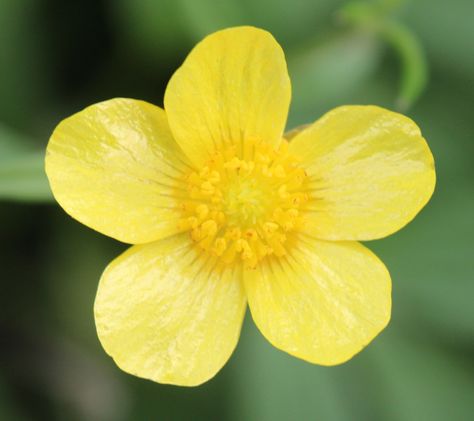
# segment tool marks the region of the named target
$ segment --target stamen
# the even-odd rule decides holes
[[[278,150],[272,149],[270,145],[256,142],[246,142],[245,151],[245,159],[237,155],[233,148],[217,152],[212,156],[207,165],[198,172],[191,172],[186,179],[190,201],[183,202],[178,209],[184,214],[178,224],[180,231],[189,231],[192,239],[203,253],[210,253],[228,265],[241,259],[245,267],[254,268],[269,255],[280,257],[287,253],[288,237],[301,223],[301,210],[309,200],[304,185],[307,178],[306,173],[288,153],[288,144],[284,140]]]

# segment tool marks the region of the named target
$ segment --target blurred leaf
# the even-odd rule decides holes
[[[292,105],[290,113],[289,128],[313,121],[322,114],[329,109],[346,102],[351,93],[355,92],[363,82],[367,81],[374,72],[379,62],[379,44],[373,36],[360,32],[350,32],[345,34],[321,39],[317,42],[303,46],[298,51],[288,55],[288,64],[292,85]]]
[[[17,324],[14,329],[1,330],[3,342],[0,351],[0,356],[5,365],[5,375],[16,384],[18,389],[40,395],[42,406],[21,407],[36,419],[38,410],[48,411],[56,409],[62,416],[53,419],[73,419],[93,421],[117,421],[125,418],[129,405],[127,391],[120,382],[118,372],[111,367],[104,366],[101,360],[78,344],[66,340],[60,335],[52,336],[39,325],[23,327]],[[0,418],[7,420],[15,420],[18,418]],[[21,399],[20,402],[24,403],[29,401]]]
[[[375,360],[380,376],[379,381],[383,388],[383,394],[382,398],[385,412],[381,419],[389,421],[416,420],[445,421],[449,419],[456,420],[470,420],[474,411],[474,382],[472,362],[469,357],[453,350],[446,349],[434,342],[423,342],[418,340],[416,336],[403,336],[393,333],[389,335],[385,335],[378,345],[377,352],[371,352],[371,357]]]
[[[404,18],[418,35],[427,49],[431,62],[444,71],[448,71],[455,77],[464,77],[472,82],[465,87],[474,91],[474,56],[473,52],[474,42],[474,27],[473,23],[474,9],[472,0],[436,1],[435,5],[432,0],[411,0],[406,2],[407,6],[404,11]]]
[[[426,86],[428,77],[428,68],[424,51],[417,37],[405,26],[398,22],[393,21],[388,23],[380,30],[385,39],[394,49],[398,55],[401,63],[401,76],[399,92],[395,104],[396,108],[401,111],[407,111],[423,92]]]
[[[321,0],[317,2],[310,0],[299,0],[297,4],[289,0],[225,0],[217,2],[213,0],[160,0],[120,0],[108,2],[114,11],[119,35],[126,40],[132,51],[141,51],[145,60],[152,58],[159,62],[180,54],[184,55],[192,45],[210,33],[226,27],[244,25],[252,25],[269,30],[284,47],[295,46],[308,37],[312,36],[327,24],[330,15],[344,0]]]
[[[312,0],[300,0],[296,3],[290,0],[226,0],[218,2],[211,0],[202,0],[198,2],[191,0],[179,0],[184,16],[187,20],[190,33],[196,41],[210,33],[226,27],[242,25],[251,25],[263,28],[271,32],[284,47],[296,46],[302,41],[320,31],[322,26],[327,26],[327,21],[331,13],[341,4],[343,0],[320,0],[316,2]]]
[[[119,0],[108,2],[114,17],[117,28],[117,36],[124,42],[132,52],[141,54],[146,60],[154,59],[159,62],[170,58],[181,50],[190,42],[187,28],[178,0]]]
[[[50,233],[50,243],[44,247],[44,265],[49,297],[51,298],[53,313],[62,316],[55,320],[59,330],[68,331],[70,335],[76,339],[80,339],[82,343],[89,343],[100,352],[94,321],[93,312],[94,299],[101,274],[110,261],[124,250],[124,245],[114,241],[68,217],[65,213],[59,210]]]
[[[50,201],[53,199],[44,170],[44,150],[37,151],[32,141],[4,126],[0,126],[0,199],[24,201]]]
[[[463,360],[448,350],[440,349],[439,344],[421,342],[417,336],[403,335],[393,322],[384,333],[357,356],[345,364],[333,367],[323,367],[307,363],[276,350],[260,336],[255,327],[250,326],[250,320],[244,328],[243,337],[236,352],[235,361],[231,363],[234,370],[235,384],[233,420],[255,419],[261,421],[274,421],[294,419],[321,419],[326,421],[371,420],[409,421],[418,420],[443,421],[447,419],[468,420],[474,409],[474,402],[471,398],[474,392],[473,370],[467,359]]]
[[[257,330],[249,314],[243,328],[242,337],[230,365],[234,375],[234,399],[231,413],[235,415],[231,420],[253,420],[266,421],[307,420],[344,421],[351,419],[350,413],[344,405],[344,397],[340,394],[332,371],[326,367],[316,366],[290,356],[272,347]]]
[[[333,22],[332,15],[340,6],[346,0],[298,0],[297,2],[290,0],[242,0],[246,5],[247,12],[246,14],[251,23],[264,28],[270,30],[285,48],[292,47],[297,48],[308,39],[324,32],[324,30],[331,26]]]
[[[395,102],[395,107],[401,111],[406,111],[419,97],[426,86],[428,75],[428,68],[423,47],[415,34],[409,28],[393,18],[393,14],[403,2],[396,0],[378,1],[352,1],[348,3],[338,12],[338,16],[342,22],[376,35],[394,49],[399,58],[401,66],[401,73],[398,97]]]
[[[47,71],[47,55],[45,54],[43,38],[45,33],[42,29],[39,11],[39,3],[34,0],[0,0],[0,9],[0,119],[18,127],[24,127],[30,125],[38,115],[34,111],[38,104],[48,99],[47,90],[50,72]]]
[[[439,79],[434,74],[433,87],[416,107],[415,121],[420,125],[434,155],[437,174],[437,184],[433,198],[413,222],[394,235],[382,240],[369,243],[387,265],[392,275],[394,290],[394,312],[404,319],[405,327],[428,331],[435,337],[464,344],[472,344],[474,336],[474,307],[471,300],[474,295],[474,249],[471,242],[474,237],[474,168],[473,164],[474,148],[473,142],[474,122],[472,118],[473,98],[465,94],[464,86],[453,80]]]
[[[246,20],[245,5],[243,1],[227,0],[217,2],[213,0],[202,0],[198,1],[190,0],[179,0],[180,6],[183,13],[183,17],[188,21],[188,30],[193,39],[199,39],[217,30],[242,24]]]
[[[5,420],[26,421],[28,418],[22,413],[21,409],[16,407],[12,394],[9,391],[7,385],[4,381],[2,377],[0,377],[0,419]]]
[[[474,296],[474,251],[471,246],[474,235],[474,225],[471,220],[474,213],[474,190],[471,184],[459,185],[454,192],[437,191],[428,208],[417,217],[415,222],[392,237],[382,241],[373,243],[373,247],[389,267],[394,284],[394,309],[404,321],[407,329],[430,331],[432,336],[441,338],[448,341],[455,339],[464,343],[473,343],[474,333],[474,308],[471,301]],[[445,189],[442,184],[439,189]]]

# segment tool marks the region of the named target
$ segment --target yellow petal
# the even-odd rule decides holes
[[[343,106],[329,112],[311,126],[305,129],[290,142],[290,151],[301,158],[311,179],[312,200],[309,205],[305,228],[318,238],[336,240],[368,240],[384,237],[398,230],[414,218],[431,197],[435,184],[435,174],[433,157],[416,124],[405,116],[374,106]]]
[[[175,73],[171,79],[166,90],[164,102],[171,129],[177,141],[190,159],[197,164],[202,165],[215,149],[235,145],[237,153],[243,154],[244,142],[250,140],[260,140],[276,145],[280,142],[286,120],[291,94],[291,88],[283,51],[269,32],[252,27],[237,27],[219,31],[208,36],[193,49],[183,64]]]
[[[187,386],[197,385],[213,377],[228,360],[237,343],[246,306],[241,280],[241,272],[237,267],[227,268],[216,267],[215,261],[197,258],[196,246],[190,244],[189,236],[181,234],[170,238],[146,245],[133,246],[109,265],[101,279],[95,303],[95,316],[97,332],[104,348],[121,369],[129,373],[158,382]]]
[[[271,258],[254,270],[245,270],[244,281],[252,317],[263,335],[276,347],[290,354],[313,363],[324,365],[333,365],[345,362],[367,345],[387,324],[390,318],[391,300],[391,283],[389,273],[381,261],[365,247],[356,242],[327,242],[306,237],[306,240],[301,239],[290,254],[279,259]]]
[[[177,219],[179,215],[174,208],[176,204],[175,193],[182,187],[181,175],[186,166],[184,156],[173,139],[163,110],[146,102],[129,99],[113,99],[93,105],[61,122],[54,131],[48,145],[46,159],[46,170],[54,196],[67,213],[84,224],[104,234],[128,243],[143,243],[159,239],[177,232]]]

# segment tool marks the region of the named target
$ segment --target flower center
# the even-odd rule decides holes
[[[235,177],[229,181],[228,190],[223,193],[223,211],[227,218],[228,223],[235,225],[245,225],[252,226],[258,223],[261,218],[264,217],[269,205],[267,186],[251,174],[242,174],[237,173]]]
[[[288,154],[288,144],[284,139],[279,149],[275,151],[268,145],[256,142],[251,144],[244,159],[239,157],[233,149],[216,152],[204,168],[199,172],[193,172],[187,175],[188,200],[184,200],[181,205],[183,216],[179,223],[181,231],[189,230],[192,239],[202,251],[220,257],[223,262],[228,263],[241,259],[247,267],[255,267],[261,260],[270,255],[282,256],[286,254],[288,245],[288,237],[301,223],[301,209],[309,199],[302,187],[307,177],[304,170],[297,165],[296,159]]]

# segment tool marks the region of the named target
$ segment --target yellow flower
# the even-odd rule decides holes
[[[197,45],[170,80],[164,97],[164,109],[134,99],[114,99],[96,104],[62,121],[53,132],[47,149],[46,169],[54,196],[67,213],[89,227],[125,243],[135,244],[110,264],[101,277],[95,304],[95,318],[98,335],[105,350],[124,371],[162,383],[195,386],[213,377],[227,361],[236,346],[248,302],[254,322],[273,346],[315,364],[332,365],[344,362],[362,349],[389,323],[391,305],[391,281],[387,269],[375,255],[357,241],[383,238],[407,224],[429,200],[436,182],[432,155],[416,124],[405,116],[374,106],[342,106],[331,111],[313,124],[282,137],[290,101],[290,83],[282,49],[268,32],[252,27],[238,27],[215,32]]]

